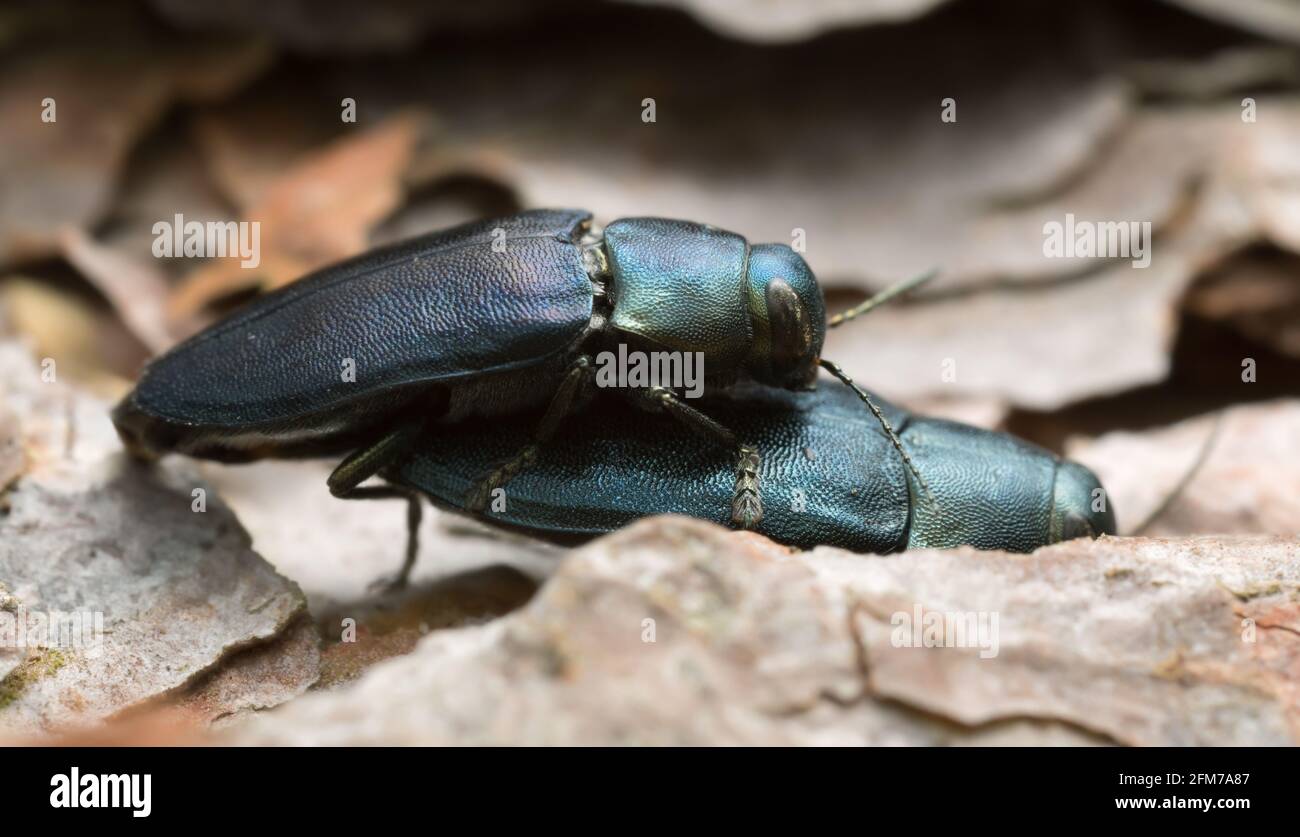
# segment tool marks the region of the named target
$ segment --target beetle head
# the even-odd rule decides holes
[[[755,338],[748,364],[750,373],[761,382],[789,389],[810,389],[817,376],[818,364],[826,332],[825,307],[821,291],[812,272],[803,259],[788,246],[777,244],[764,244],[751,247],[747,275],[747,297]]]

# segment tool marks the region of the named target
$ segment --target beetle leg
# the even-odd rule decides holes
[[[364,481],[403,456],[409,451],[412,442],[423,426],[423,422],[411,422],[384,436],[372,445],[355,451],[336,467],[327,480],[331,494],[340,499],[404,499],[408,501],[407,518],[407,544],[403,563],[398,573],[389,579],[381,580],[380,586],[393,590],[405,587],[418,553],[418,531],[422,515],[418,492],[394,486],[360,486]]]
[[[379,499],[407,499],[407,542],[403,563],[395,575],[380,578],[371,583],[370,589],[391,592],[402,589],[406,586],[418,555],[419,531],[422,515],[419,493],[413,490],[390,485],[356,486],[345,493],[334,495],[341,499],[354,500]]]
[[[732,498],[731,519],[734,524],[744,529],[753,529],[761,522],[763,515],[759,485],[760,454],[754,447],[739,443],[733,432],[704,413],[686,404],[671,390],[659,386],[644,391],[646,397],[673,417],[697,433],[718,443],[735,453],[735,472],[736,480]]]
[[[408,452],[412,443],[424,424],[420,422],[411,422],[384,436],[371,445],[353,452],[336,467],[326,480],[332,494],[337,497],[345,496],[363,482],[400,458]]]
[[[465,504],[467,509],[475,513],[483,512],[487,507],[493,491],[506,485],[521,471],[534,461],[541,445],[554,436],[563,420],[573,408],[592,367],[592,358],[583,354],[572,362],[560,386],[552,398],[530,443],[511,459],[489,473],[477,482],[466,497]]]

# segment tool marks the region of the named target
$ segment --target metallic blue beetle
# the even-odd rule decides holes
[[[702,352],[710,392],[747,380],[789,390],[811,388],[820,364],[849,384],[874,413],[898,455],[926,494],[930,491],[880,410],[833,364],[820,357],[828,322],[820,289],[804,260],[784,244],[749,245],[741,236],[703,224],[655,218],[622,219],[593,234],[588,212],[540,209],[427,235],[326,268],[251,304],[153,361],[112,415],[128,450],[145,458],[171,451],[225,461],[246,461],[268,456],[348,455],[329,477],[330,491],[344,498],[406,497],[413,526],[420,514],[417,494],[399,486],[361,486],[363,481],[408,454],[415,439],[428,425],[513,414],[546,405],[530,437],[501,462],[489,465],[467,490],[464,506],[481,511],[493,494],[531,464],[562,423],[592,396],[593,353],[621,344],[645,351]],[[729,519],[750,529],[763,519],[758,485],[762,459],[752,442],[683,400],[671,387],[649,386],[629,393],[644,408],[665,413],[730,452],[734,466]],[[843,322],[900,290],[893,289],[828,324]],[[411,535],[406,568],[415,557]]]
[[[709,412],[763,449],[764,517],[755,529],[776,541],[802,548],[825,544],[878,555],[910,548],[946,548],[961,545],[1020,552],[1076,537],[1116,533],[1115,515],[1096,477],[1088,469],[1007,435],[947,421],[914,416],[885,402],[879,403],[921,470],[930,475],[934,502],[924,501],[919,484],[892,453],[889,438],[849,391],[835,387],[800,393],[751,386],[707,399]],[[727,524],[723,508],[732,486],[728,464],[713,445],[680,428],[655,428],[653,416],[608,400],[584,412],[579,426],[560,434],[513,483],[502,505],[477,514],[485,522],[562,542],[582,540],[654,514],[679,513]],[[521,417],[486,426],[466,425],[424,435],[411,456],[383,472],[387,480],[425,492],[437,506],[467,512],[463,499],[471,477],[527,439],[530,424]]]

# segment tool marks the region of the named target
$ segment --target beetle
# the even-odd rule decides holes
[[[465,508],[482,511],[491,496],[529,466],[569,416],[592,400],[593,352],[618,345],[653,351],[701,352],[711,392],[748,381],[791,391],[812,387],[820,365],[851,386],[880,423],[895,452],[925,492],[929,489],[882,412],[835,364],[820,357],[826,330],[855,317],[927,278],[891,288],[857,308],[827,321],[821,290],[804,260],[787,245],[749,243],[739,235],[706,224],[657,218],[624,218],[594,232],[590,213],[577,210],[532,210],[501,219],[472,223],[373,251],[319,271],[254,302],[154,359],[112,413],[127,450],[144,459],[172,452],[233,463],[268,457],[345,455],[328,479],[329,491],[342,498],[404,497],[409,505],[408,569],[414,555],[419,495],[402,486],[362,486],[363,481],[405,456],[426,426],[544,409],[528,437],[466,486]],[[642,407],[668,415],[731,454],[730,521],[749,529],[762,521],[760,450],[743,435],[688,403],[670,386],[644,386],[626,392]]]
[[[823,544],[881,555],[909,548],[947,548],[963,545],[1025,553],[1060,540],[1116,533],[1115,513],[1091,470],[1012,436],[944,420],[915,416],[882,400],[877,401],[920,469],[929,475],[935,503],[924,502],[913,474],[889,453],[891,445],[881,426],[862,410],[855,395],[840,387],[798,392],[749,387],[709,398],[709,410],[764,449],[765,515],[756,530],[776,541],[804,549]],[[567,544],[609,531],[651,514],[678,513],[728,524],[719,502],[731,490],[728,464],[708,442],[674,427],[656,433],[648,416],[615,401],[594,406],[516,478],[495,508],[473,514],[488,523]],[[527,437],[529,421],[518,417],[489,427],[467,425],[420,437],[411,456],[384,470],[387,480],[424,492],[436,505],[457,512],[471,511],[462,502],[471,475]]]

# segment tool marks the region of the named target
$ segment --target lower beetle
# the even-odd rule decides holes
[[[756,530],[776,541],[802,548],[825,544],[878,555],[910,548],[947,548],[962,545],[1019,552],[1078,537],[1116,533],[1115,515],[1093,472],[1007,434],[910,414],[883,401],[879,405],[929,479],[935,503],[924,502],[914,476],[889,454],[891,444],[879,424],[865,416],[855,395],[837,388],[795,393],[761,387],[710,398],[709,411],[761,446],[767,512]],[[582,540],[652,514],[679,513],[727,524],[720,502],[731,491],[729,465],[706,441],[675,427],[658,431],[647,416],[616,402],[597,404],[583,416],[581,426],[556,438],[511,484],[500,508],[476,516],[490,523],[563,542]],[[528,437],[530,423],[516,417],[489,427],[467,425],[419,437],[412,456],[384,471],[387,480],[424,492],[438,507],[469,512],[462,500],[474,474]]]
[[[593,352],[616,345],[702,353],[710,392],[749,380],[790,391],[811,388],[820,365],[853,387],[838,366],[820,357],[826,331],[917,283],[897,287],[828,322],[820,289],[805,261],[784,244],[749,245],[741,236],[702,224],[653,218],[624,218],[593,234],[588,212],[569,210],[539,210],[455,228],[375,251],[317,272],[256,301],[152,361],[112,416],[129,451],[146,458],[173,451],[232,463],[271,456],[348,455],[329,477],[330,492],[343,498],[406,497],[411,521],[418,520],[419,500],[409,489],[360,484],[403,456],[429,424],[509,415],[546,405],[533,430],[497,462],[482,461],[484,472],[466,486],[465,508],[482,511],[489,497],[534,462],[569,415],[591,398]],[[673,388],[654,386],[631,392],[640,405],[669,415],[731,453],[733,478],[729,497],[720,499],[735,524],[752,528],[762,520],[759,447],[746,434],[686,403]],[[854,386],[923,492],[928,489],[883,413]]]

